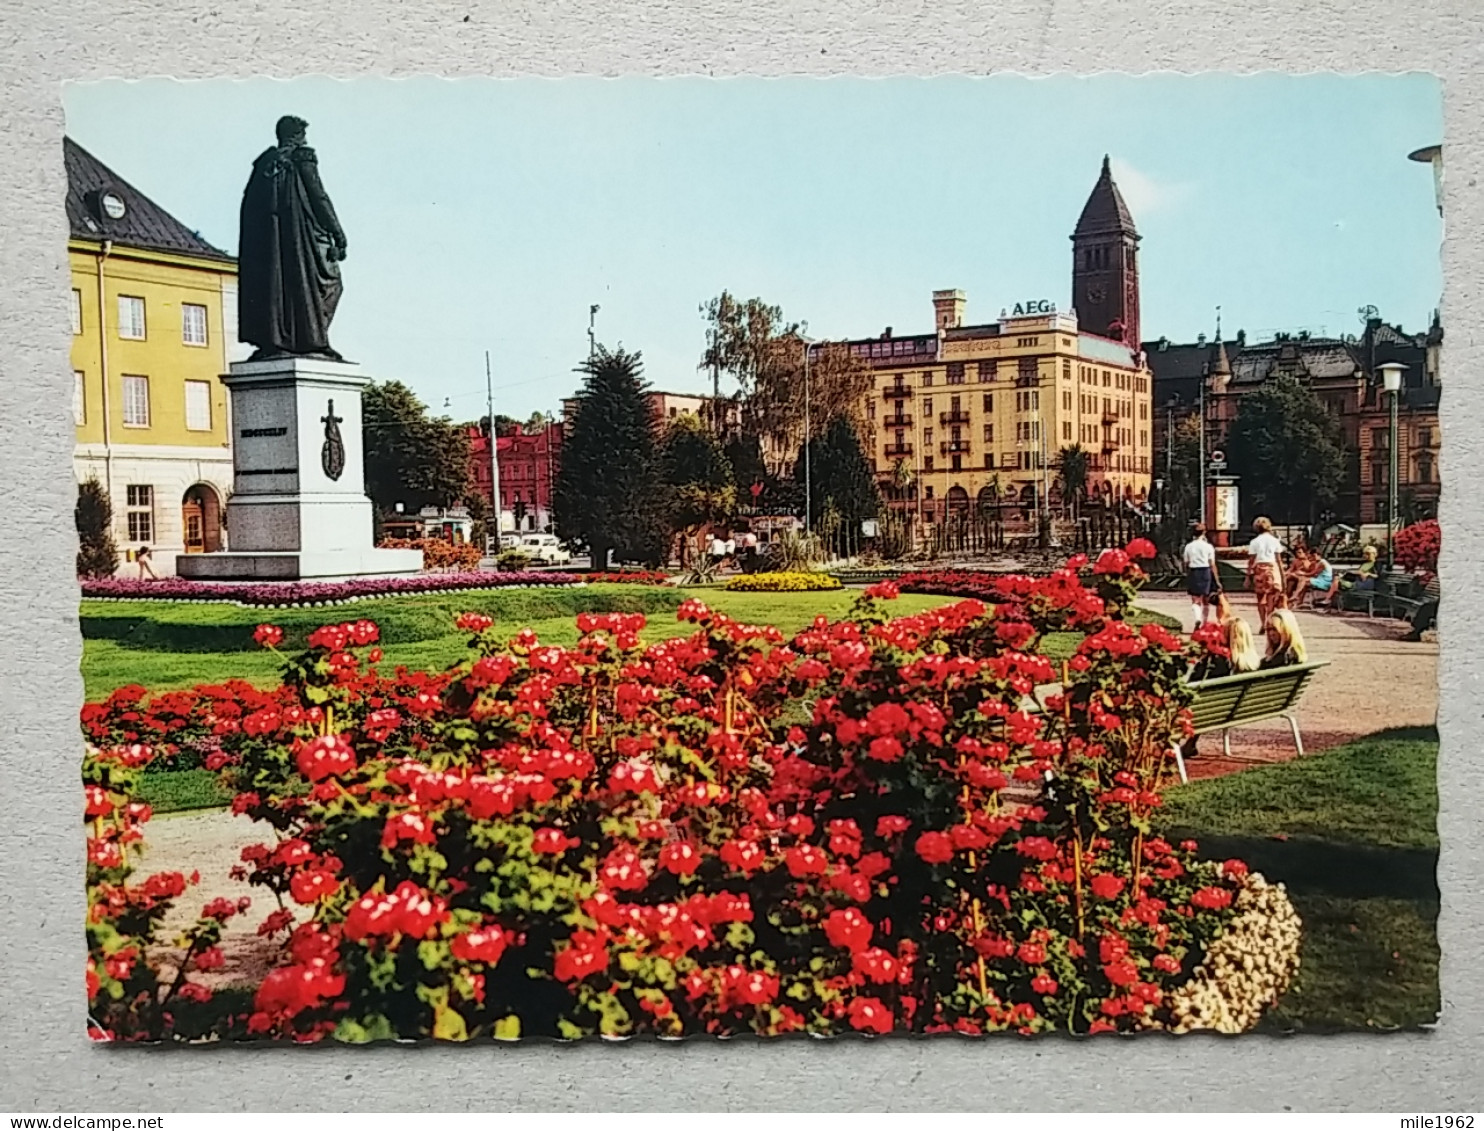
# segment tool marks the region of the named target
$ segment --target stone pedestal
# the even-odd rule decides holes
[[[182,557],[177,566],[182,577],[222,581],[337,580],[355,577],[409,575],[421,572],[421,551],[374,548],[372,502],[365,496],[361,396],[369,380],[351,363],[291,357],[234,363],[222,379],[230,394],[233,437],[234,491],[225,508],[230,551]]]

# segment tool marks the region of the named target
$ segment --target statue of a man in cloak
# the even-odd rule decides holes
[[[239,338],[258,347],[251,360],[288,356],[313,356],[343,360],[329,345],[328,330],[342,292],[340,265],[346,254],[346,237],[321,182],[315,153],[306,143],[306,121],[286,115],[276,125],[278,143],[257,158],[243,196],[240,217],[239,262]]]

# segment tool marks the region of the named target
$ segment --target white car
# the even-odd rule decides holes
[[[554,565],[568,564],[572,559],[572,553],[562,545],[556,536],[548,534],[529,534],[521,536],[517,548],[527,554],[535,561],[543,564]]]

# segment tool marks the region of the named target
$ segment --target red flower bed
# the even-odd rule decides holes
[[[1441,534],[1438,520],[1427,520],[1403,528],[1394,535],[1394,552],[1397,563],[1407,570],[1418,572],[1435,573],[1440,552]]]
[[[213,765],[238,792],[233,809],[272,828],[272,840],[244,852],[243,877],[311,918],[296,928],[286,910],[263,925],[282,950],[246,1014],[221,1016],[216,1032],[297,1040],[622,1035],[1139,1030],[1169,1023],[1169,1000],[1233,916],[1245,869],[1198,862],[1193,844],[1171,845],[1145,832],[1170,771],[1170,739],[1186,730],[1184,673],[1199,648],[1153,625],[1135,630],[1121,619],[1140,575],[1125,553],[1036,580],[995,578],[996,609],[974,599],[914,616],[887,618],[890,583],[867,592],[849,621],[818,620],[791,640],[687,602],[678,615],[697,627],[690,637],[644,645],[641,614],[582,614],[576,647],[543,646],[529,630],[502,642],[485,616],[465,614],[472,655],[444,674],[380,673],[374,623],[325,626],[284,666],[284,687],[267,694],[208,688],[150,700],[133,688],[87,710],[89,811],[126,812],[137,767],[204,736],[219,744]],[[180,973],[167,986],[145,968],[157,910],[182,893],[174,880],[133,883],[126,864],[137,818],[116,832],[95,826],[89,841],[91,1014],[103,1036],[152,1040],[180,1036],[171,1002],[211,994]],[[1033,649],[1041,634],[1071,626],[1084,633],[1062,695],[1037,712],[1026,696],[1058,673]],[[215,944],[209,924],[187,940],[186,972]],[[1042,788],[1034,805],[1011,803],[1011,786]],[[263,625],[259,641],[274,648],[282,633]],[[149,915],[132,910],[148,889]]]

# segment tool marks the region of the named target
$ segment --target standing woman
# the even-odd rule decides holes
[[[1246,584],[1256,594],[1261,630],[1265,632],[1270,617],[1283,601],[1285,586],[1281,557],[1284,551],[1283,545],[1273,533],[1271,521],[1265,517],[1259,517],[1253,522],[1256,535],[1248,547],[1248,564]]]
[[[1195,523],[1192,540],[1185,546],[1182,557],[1187,571],[1187,592],[1191,600],[1194,620],[1193,631],[1211,619],[1213,605],[1219,592],[1215,574],[1216,558],[1215,548],[1207,541],[1204,524]]]

